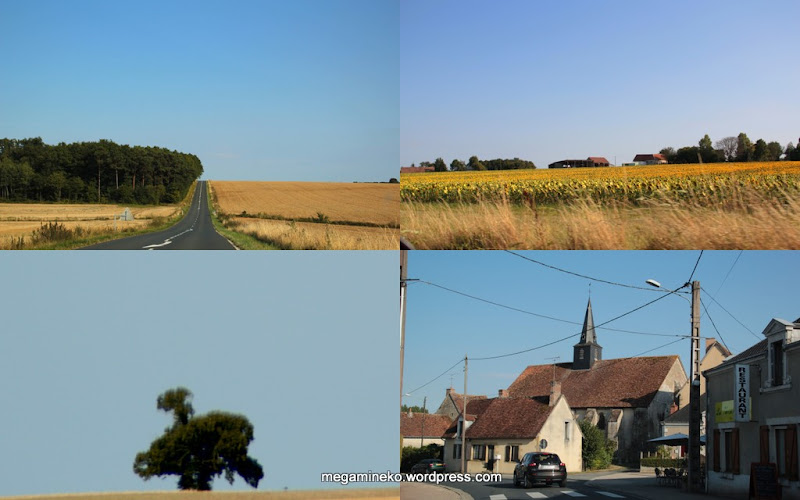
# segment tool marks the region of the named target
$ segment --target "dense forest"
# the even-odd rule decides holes
[[[63,143],[53,146],[45,144],[39,137],[26,139],[0,139],[0,201],[36,201],[107,202],[153,204],[178,202],[185,197],[191,184],[203,173],[202,164],[197,156],[163,148],[120,145],[108,140],[67,144]]]
[[[738,162],[787,160],[794,161],[800,160],[800,148],[796,148],[790,141],[784,149],[777,141],[767,142],[763,139],[758,139],[754,144],[744,132],[735,137],[726,137],[713,143],[707,133],[699,142],[697,146],[682,147],[677,150],[671,147],[664,148],[659,153],[665,156],[668,163],[711,163],[731,161]]]
[[[536,169],[536,167],[532,161],[522,160],[518,158],[508,159],[495,159],[482,161],[476,156],[471,156],[466,164],[460,159],[454,159],[450,165],[450,171],[463,171],[470,170],[474,171],[491,170]],[[422,161],[419,166],[424,167],[434,167],[434,171],[447,171],[447,166],[445,162],[442,158],[437,158],[434,162]]]

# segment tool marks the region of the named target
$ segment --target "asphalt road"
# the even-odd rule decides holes
[[[186,215],[174,225],[165,230],[101,243],[89,246],[83,249],[104,250],[208,250],[231,250],[236,249],[227,239],[217,233],[213,227],[206,194],[207,186],[205,181],[199,181],[192,200],[191,207]]]
[[[538,485],[527,489],[514,486],[510,474],[500,483],[444,483],[449,487],[462,490],[470,495],[475,500],[524,500],[554,498],[562,499],[577,498],[582,498],[586,500],[607,500],[625,498],[632,499],[637,497],[603,491],[587,486],[585,480],[568,479],[567,484],[564,488],[554,485],[550,486]]]

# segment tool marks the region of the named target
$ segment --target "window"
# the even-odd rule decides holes
[[[584,358],[584,349],[579,349],[579,353],[578,351],[579,356],[579,360],[583,360]]]
[[[739,451],[739,428],[729,428],[727,429],[714,429],[713,458],[713,470],[717,472],[725,472],[735,474],[740,474]]]
[[[778,475],[782,477],[786,476],[786,428],[775,428],[775,439],[776,459],[778,471]]]
[[[518,455],[519,453],[519,446],[515,445],[507,445],[505,448],[505,462],[517,462],[519,459]]]
[[[571,430],[572,432],[571,426],[571,422],[567,421],[564,422],[565,427],[564,431],[565,441],[569,441],[571,438]]]
[[[486,460],[486,445],[472,445],[472,460]]]
[[[784,341],[780,340],[771,344],[772,361],[772,373],[771,371],[772,386],[778,386],[783,385],[783,342]]]
[[[452,458],[455,459],[460,459],[461,457],[461,444],[455,444],[453,448],[453,454]]]
[[[724,434],[724,467],[723,471],[731,471],[733,467],[732,458],[733,454],[731,452],[733,448],[733,433],[727,430]]]
[[[601,430],[605,430],[606,428],[606,420],[605,413],[600,411],[599,416],[598,422],[597,424],[597,428]]]
[[[487,459],[489,460],[493,460],[495,455],[494,449],[494,445],[488,445],[487,448]]]

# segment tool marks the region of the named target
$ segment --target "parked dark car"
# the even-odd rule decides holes
[[[522,485],[526,488],[532,487],[534,483],[543,482],[549,485],[553,483],[557,483],[562,487],[566,484],[567,476],[567,472],[566,467],[557,454],[542,452],[532,452],[524,455],[523,459],[515,466],[514,473],[514,485],[518,486]]]
[[[416,473],[445,472],[445,467],[443,461],[438,459],[425,459],[412,466],[411,473]]]

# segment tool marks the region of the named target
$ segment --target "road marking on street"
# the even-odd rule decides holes
[[[542,493],[538,492],[527,492],[527,495],[532,498],[547,498],[547,496]]]
[[[489,498],[491,500],[505,500],[508,498],[503,494],[496,494],[494,495],[490,495]]]
[[[186,233],[193,231],[191,228],[187,230],[173,236],[167,239],[162,243],[149,245],[142,247],[144,249],[150,249],[152,250],[153,248],[165,246],[171,244],[172,242],[171,240]]]
[[[575,491],[569,490],[562,490],[562,493],[572,497],[585,497],[587,496],[583,494]]]
[[[614,493],[601,491],[596,492],[602,495],[613,498],[625,498],[625,497]]]

